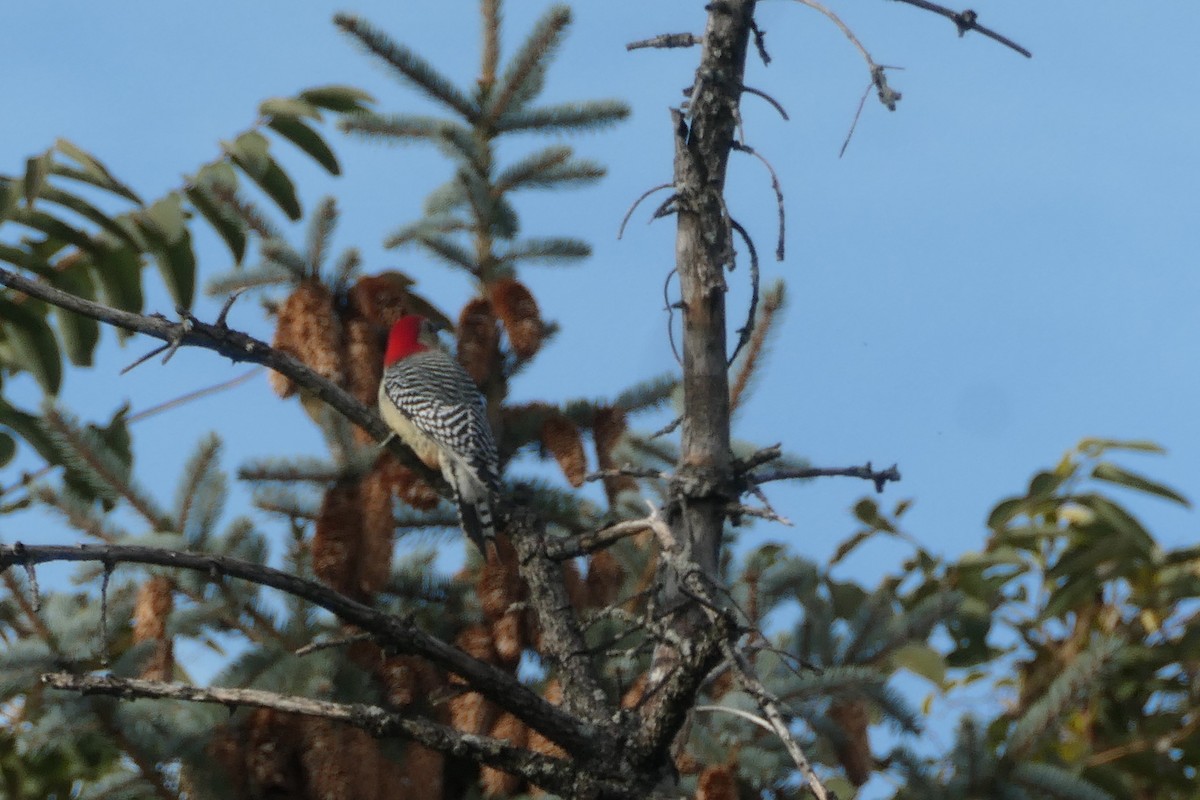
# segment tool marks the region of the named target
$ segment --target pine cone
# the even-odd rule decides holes
[[[486,299],[478,298],[471,301],[463,308],[459,318],[456,334],[458,346],[457,358],[477,385],[484,386],[498,369],[500,364],[499,335],[496,318],[491,305]]]
[[[537,304],[530,291],[522,284],[515,279],[505,278],[490,283],[489,294],[496,314],[504,324],[513,352],[522,359],[527,359],[533,356],[540,347],[545,335],[545,325],[541,319]]]
[[[571,420],[560,413],[554,413],[546,417],[541,426],[540,436],[543,446],[554,456],[568,481],[572,487],[579,488],[583,483],[587,473],[587,464],[582,441],[579,430]]]

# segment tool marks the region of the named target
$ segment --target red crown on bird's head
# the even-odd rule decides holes
[[[417,315],[409,315],[401,318],[393,324],[389,334],[384,360],[385,367],[414,354],[430,348],[421,340],[423,335],[430,333],[428,321],[424,317]]]

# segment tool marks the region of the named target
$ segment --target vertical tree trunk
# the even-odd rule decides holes
[[[707,576],[716,578],[725,505],[729,502],[730,416],[727,364],[724,268],[733,260],[730,222],[723,198],[727,163],[736,126],[755,0],[728,0],[710,4],[701,63],[696,73],[687,116],[672,111],[675,130],[674,180],[677,212],[676,264],[682,294],[684,326],[683,331],[684,404],[681,459],[674,493],[681,505],[671,520],[678,541]]]

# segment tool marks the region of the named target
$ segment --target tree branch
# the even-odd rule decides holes
[[[615,711],[601,685],[588,655],[580,624],[568,595],[559,562],[552,560],[546,551],[544,527],[526,510],[511,517],[508,529],[518,556],[520,573],[527,585],[542,633],[542,649],[544,657],[557,668],[555,672],[561,684],[564,708],[570,713],[581,715],[598,726],[609,730],[595,742],[597,749],[612,752],[616,732],[611,723]]]
[[[484,696],[562,746],[578,760],[588,762],[595,751],[597,732],[592,725],[577,719],[532,691],[513,676],[493,666],[477,660],[417,627],[411,620],[376,611],[321,584],[269,567],[223,556],[188,553],[158,548],[134,546],[26,546],[18,543],[14,545],[0,545],[0,571],[16,564],[23,566],[57,561],[149,564],[208,573],[214,579],[229,576],[276,589],[303,599],[376,636],[397,653],[420,655],[436,666],[459,675]]]
[[[960,37],[973,30],[1011,49],[1028,58],[1032,58],[1032,53],[1009,38],[997,32],[978,23],[978,13],[970,9],[958,12],[927,0],[896,0],[943,16],[955,23]]]
[[[637,797],[625,783],[615,778],[600,779],[579,769],[573,762],[532,752],[490,737],[464,733],[444,725],[365,704],[346,704],[249,689],[206,688],[183,684],[92,675],[83,676],[66,673],[48,673],[41,676],[42,683],[54,689],[78,692],[84,695],[105,695],[121,699],[154,698],[234,706],[258,707],[342,722],[358,728],[377,738],[400,737],[452,756],[469,759],[525,778],[551,792],[574,797],[584,786],[600,789],[610,796]]]
[[[702,38],[687,32],[682,33],[662,34],[648,39],[631,42],[626,45],[627,51],[646,48],[683,48],[693,46],[702,42]]]
[[[797,768],[811,789],[817,800],[828,800],[830,796],[813,769],[788,727],[779,709],[778,701],[770,693],[757,676],[753,667],[745,657],[727,641],[722,643],[722,649],[725,655],[736,667],[734,674],[738,683],[745,692],[755,699],[771,728],[782,742]]]
[[[0,267],[0,284],[64,309],[128,331],[147,335],[165,342],[210,349],[234,361],[260,364],[284,375],[369,433],[376,441],[384,441],[392,433],[376,412],[360,402],[343,389],[314,371],[294,357],[276,350],[260,340],[222,325],[207,324],[189,316],[185,323],[171,321],[160,314],[147,315],[118,309],[68,293],[40,281],[33,280]],[[421,463],[404,444],[394,437],[387,446],[405,465],[418,471],[423,480],[442,485],[440,477]]]
[[[834,476],[854,477],[872,481],[875,485],[876,491],[882,493],[887,482],[901,481],[901,475],[896,464],[884,470],[875,470],[869,461],[866,465],[859,467],[837,468],[782,468],[769,471],[749,474],[748,478],[754,485],[779,480]]]

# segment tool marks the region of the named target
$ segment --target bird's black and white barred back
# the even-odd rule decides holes
[[[438,467],[453,491],[460,524],[467,536],[486,554],[485,543],[495,536],[494,504],[500,491],[497,449],[487,417],[484,402],[475,384],[456,359],[439,348],[422,347],[386,365],[380,387],[379,405],[384,419],[426,464]]]

